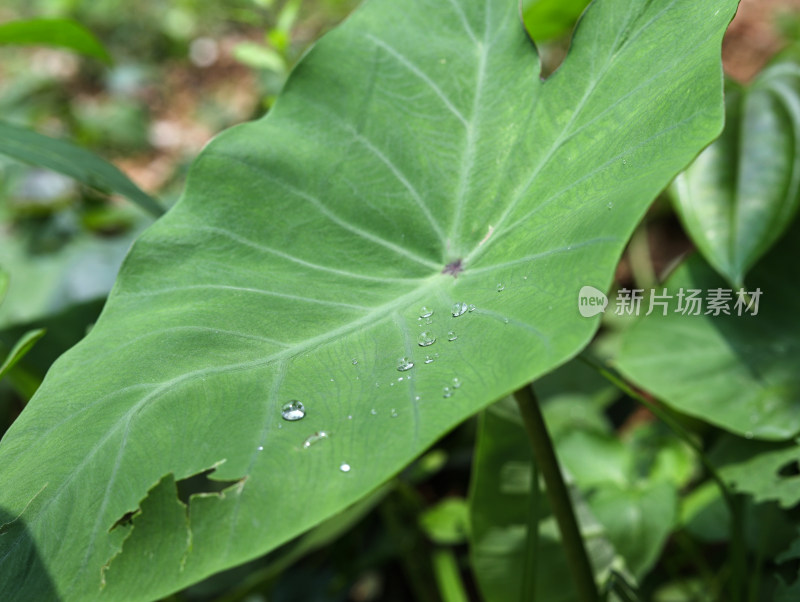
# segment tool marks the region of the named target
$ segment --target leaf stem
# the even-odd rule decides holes
[[[529,498],[528,519],[528,525],[522,589],[520,601],[525,602],[536,599],[539,545],[540,497],[538,464],[534,458],[531,463],[531,486]]]
[[[537,400],[530,386],[525,386],[514,393],[531,445],[535,461],[543,477],[552,512],[558,524],[568,563],[580,602],[598,602],[598,594],[594,576],[573,509],[571,498],[564,482],[552,442]]]

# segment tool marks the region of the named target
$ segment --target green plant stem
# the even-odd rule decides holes
[[[598,362],[582,354],[580,358],[595,369],[601,375],[631,398],[645,406],[660,420],[665,424],[683,441],[693,449],[710,476],[718,486],[731,515],[730,534],[731,543],[730,547],[731,579],[729,591],[731,602],[740,602],[744,593],[743,579],[747,576],[747,564],[743,533],[743,511],[740,500],[733,494],[706,455],[702,447],[668,410],[649,400],[631,387],[628,383]]]
[[[523,583],[521,595],[521,602],[525,602],[536,599],[538,564],[539,542],[540,502],[539,477],[539,470],[535,458],[531,463],[531,485],[529,498],[528,519],[528,526],[526,544],[526,550],[524,564]]]
[[[453,552],[450,548],[443,548],[435,551],[433,555],[433,563],[434,571],[440,595],[443,602],[468,602],[469,599],[462,582],[456,558]]]
[[[564,482],[552,442],[537,400],[530,386],[526,386],[513,393],[530,440],[534,458],[543,477],[552,512],[558,524],[568,563],[580,602],[598,602],[598,593],[593,573],[573,509],[571,498]]]

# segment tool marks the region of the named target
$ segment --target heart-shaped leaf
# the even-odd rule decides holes
[[[576,295],[584,283],[606,289],[627,237],[655,194],[722,128],[720,38],[735,9],[736,0],[600,0],[584,15],[564,65],[546,82],[538,78],[536,54],[519,21],[517,0],[373,0],[325,38],[298,65],[267,119],[230,130],[208,146],[194,164],[184,199],[135,243],[102,316],[88,338],[60,360],[0,446],[0,506],[16,520],[0,528],[0,579],[16,598],[37,599],[38,577],[26,570],[29,557],[40,555],[61,598],[82,599],[118,592],[127,570],[148,573],[130,599],[156,598],[216,571],[262,554],[348,506],[383,482],[465,417],[564,361],[587,343],[599,322],[579,317]],[[192,496],[184,522],[162,487],[214,467],[211,479],[234,484]],[[146,554],[126,558],[126,550],[163,550],[174,553],[150,571]],[[161,516],[139,521],[122,520],[141,507]]]
[[[731,82],[726,92],[726,125],[722,136],[700,154],[694,163],[677,178],[672,188],[678,211],[692,239],[708,262],[735,286],[742,286],[747,271],[780,237],[789,225],[800,204],[800,66],[791,62],[779,62],[762,72],[752,85],[744,89]]]

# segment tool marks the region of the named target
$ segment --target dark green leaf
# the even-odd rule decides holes
[[[19,160],[51,169],[73,178],[90,187],[123,195],[147,211],[157,216],[163,214],[164,210],[157,201],[145,193],[117,168],[89,151],[64,140],[55,139],[6,123],[0,122],[0,153],[6,154]]]
[[[800,501],[800,442],[777,443],[758,441],[745,441],[731,436],[723,438],[712,452],[711,460],[719,466],[720,475],[734,487],[736,491],[751,494],[755,502],[776,500],[783,508],[790,509]]]
[[[18,341],[10,351],[3,362],[0,366],[0,380],[14,367],[14,365],[22,359],[39,339],[45,334],[46,330],[41,329],[30,331],[24,334]]]
[[[753,271],[747,291],[761,290],[757,315],[743,307],[741,316],[735,306],[737,296],[734,291],[728,304],[729,315],[701,315],[708,311],[705,301],[710,290],[727,289],[728,285],[698,256],[692,257],[666,281],[667,294],[672,296],[665,316],[658,306],[651,315],[643,317],[623,335],[622,348],[617,363],[620,370],[633,381],[676,409],[749,438],[786,439],[793,437],[800,429],[800,373],[797,369],[797,358],[800,351],[800,322],[797,318],[797,282],[800,277],[800,269],[795,259],[800,253],[800,222],[796,222],[789,233]],[[677,295],[682,288],[686,295],[690,289],[698,290],[704,302],[699,315],[684,315],[677,311]]]
[[[750,267],[768,251],[788,227],[800,204],[800,66],[790,62],[781,62],[763,71],[750,87],[742,89],[734,84],[729,85],[726,96],[726,125],[722,136],[708,147],[676,180],[672,189],[681,218],[695,244],[709,263],[735,286],[741,286]]]

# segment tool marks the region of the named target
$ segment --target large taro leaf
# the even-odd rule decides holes
[[[748,438],[779,440],[794,438],[800,431],[800,375],[797,358],[800,347],[800,323],[797,318],[797,284],[800,273],[796,259],[800,250],[800,220],[795,220],[787,234],[751,272],[747,288],[734,290],[699,256],[692,256],[666,280],[667,307],[656,306],[652,314],[642,317],[624,334],[617,364],[624,375],[674,408]],[[677,311],[681,289],[686,299],[693,289],[701,301],[700,315],[686,315]],[[729,298],[720,314],[707,301],[718,291]],[[749,296],[739,295],[739,290],[761,294]]]
[[[38,554],[63,599],[117,598],[134,572],[141,577],[125,599],[150,599],[268,551],[354,502],[391,476],[454,424],[575,354],[594,332],[598,320],[580,318],[575,300],[582,285],[606,289],[626,239],[654,195],[722,128],[720,38],[735,9],[736,0],[600,0],[583,17],[567,59],[556,74],[542,83],[535,52],[519,22],[517,0],[372,0],[320,43],[299,64],[267,119],[228,131],[205,149],[192,168],[185,198],[135,244],[101,318],[86,340],[60,359],[0,446],[0,507],[16,519],[0,528],[0,578],[10,599],[43,599],[37,572],[27,570],[27,559]],[[171,483],[215,466],[212,479],[236,483],[190,498],[187,517],[173,496]],[[294,423],[281,420],[281,405],[294,398],[305,403],[306,417]],[[454,302],[477,306],[456,318],[449,314]],[[429,348],[417,345],[424,330],[437,340]],[[419,319],[423,306],[434,310],[430,325]],[[403,355],[415,364],[406,372],[396,370]],[[303,441],[322,430],[327,434],[305,449]],[[128,516],[139,508],[160,514],[154,517]]]
[[[690,235],[707,261],[731,283],[741,287],[747,271],[779,239],[791,222],[800,204],[800,65],[784,60],[769,67],[745,90],[732,83],[726,92],[726,124],[723,134],[698,157],[693,164],[676,179],[673,188],[676,206]]]

